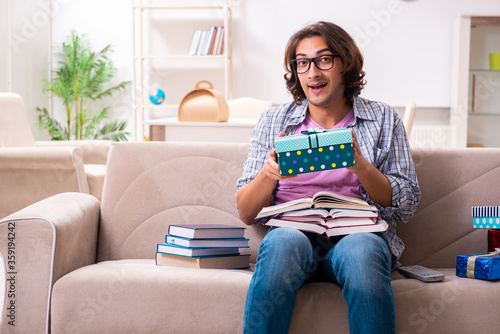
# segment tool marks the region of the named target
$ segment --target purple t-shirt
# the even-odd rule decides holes
[[[330,191],[357,198],[361,198],[360,191],[360,183],[357,176],[345,168],[339,168],[330,170],[301,174],[293,179],[278,181],[275,196],[275,205],[300,198],[312,197],[316,193],[320,191]],[[314,121],[307,112],[305,119],[296,129],[295,134],[299,134],[303,131],[309,129],[325,129]],[[353,109],[340,122],[332,128],[343,128],[353,122],[355,118]]]

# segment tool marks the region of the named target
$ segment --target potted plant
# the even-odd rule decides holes
[[[61,99],[66,111],[66,125],[51,117],[46,108],[37,108],[39,115],[39,126],[48,130],[52,140],[60,140],[105,139],[117,141],[126,140],[129,133],[125,130],[127,126],[127,121],[120,121],[104,122],[108,117],[109,106],[100,111],[92,110],[93,102],[110,96],[126,87],[131,81],[124,81],[113,87],[107,86],[117,71],[110,57],[112,50],[111,43],[97,53],[91,50],[85,35],[81,37],[75,32],[73,32],[62,45],[57,68],[52,73],[52,82],[44,81],[44,91],[52,92]]]

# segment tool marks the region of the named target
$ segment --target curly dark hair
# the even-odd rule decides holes
[[[331,22],[319,21],[319,22],[306,26],[290,37],[285,50],[284,65],[286,72],[284,76],[286,83],[288,89],[292,95],[296,104],[301,104],[306,97],[301,85],[297,74],[292,65],[292,59],[296,59],[296,49],[300,41],[307,37],[319,36],[323,38],[333,54],[338,54],[341,61],[346,66],[343,73],[343,81],[345,86],[344,95],[347,105],[353,105],[354,96],[358,96],[366,83],[364,79],[365,73],[362,69],[363,65],[363,57],[359,49],[354,41],[348,33],[340,27]]]

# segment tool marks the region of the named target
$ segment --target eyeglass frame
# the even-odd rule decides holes
[[[326,71],[331,69],[334,65],[334,59],[341,56],[338,54],[324,54],[311,58],[306,58],[304,57],[292,59],[291,62],[292,66],[298,74],[303,74],[307,73],[310,69],[311,65],[311,63],[314,63],[317,69],[322,71]],[[332,65],[330,68],[326,69],[321,69],[316,62],[316,59],[326,56],[331,56],[332,58]],[[307,70],[304,71],[299,73],[297,69],[297,61],[300,60],[306,60],[308,61],[308,65]]]

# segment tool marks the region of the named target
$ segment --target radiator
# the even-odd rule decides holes
[[[410,138],[410,147],[432,148],[447,147],[449,143],[449,127],[445,126],[435,126],[431,125],[425,126],[421,125],[419,126],[414,125],[412,128]]]

